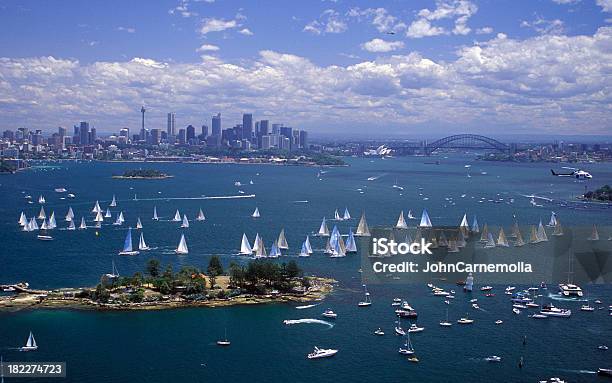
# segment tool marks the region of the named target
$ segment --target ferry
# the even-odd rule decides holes
[[[308,354],[307,357],[309,359],[314,359],[330,357],[335,355],[338,351],[339,350],[331,349],[321,349],[315,346],[313,352]]]
[[[566,283],[568,284],[559,284],[559,290],[560,294],[566,297],[575,296],[582,297],[583,293],[582,289],[578,286],[574,284]]]

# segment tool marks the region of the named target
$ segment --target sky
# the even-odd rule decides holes
[[[86,119],[102,133],[118,132],[122,128],[139,129],[141,105],[146,107],[147,128],[166,128],[166,113],[175,111],[177,126],[211,124],[211,115],[221,112],[224,129],[241,122],[241,113],[253,113],[255,120],[263,119],[310,131],[313,135],[422,137],[454,133],[566,135],[612,135],[612,0],[404,0],[368,1],[334,0],[270,1],[211,0],[123,1],[10,1],[0,0],[0,130],[24,127],[52,132],[59,126],[70,127]]]

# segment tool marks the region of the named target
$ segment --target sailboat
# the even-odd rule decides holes
[[[189,222],[187,217],[185,213],[183,216],[181,227],[182,228],[188,228],[189,226]]]
[[[28,221],[27,220],[26,214],[25,216],[24,212],[21,212],[20,217],[18,221],[18,224],[23,227],[27,225]]]
[[[30,331],[28,339],[25,346],[24,346],[18,349],[21,351],[34,351],[38,349],[38,347],[35,339],[32,332]]]
[[[488,238],[489,231],[488,229],[488,225],[485,223],[483,227],[483,229],[481,233],[480,242],[487,242]]]
[[[74,220],[71,220],[67,229],[68,230],[76,230],[76,226],[75,225]]]
[[[340,237],[337,241],[335,241],[333,245],[331,243],[330,245],[332,248],[331,257],[336,258],[341,257],[345,257],[346,255],[346,251],[344,245],[344,243]]]
[[[228,340],[227,336],[227,332],[225,328],[225,335],[223,339],[216,342],[217,345],[222,346],[228,346],[232,343]]]
[[[79,228],[80,229],[85,229],[87,228],[86,224],[85,219],[86,218],[82,217],[81,222]]]
[[[309,238],[308,234],[304,243],[306,246],[307,251],[309,255],[314,253],[313,252],[313,251]]]
[[[172,221],[176,222],[180,222],[181,220],[181,215],[178,209],[177,209],[175,213],[174,217]]]
[[[43,195],[40,195],[38,201],[39,204],[45,204],[46,202],[46,201]]]
[[[243,235],[241,243],[240,255],[250,255],[254,252],[253,251],[247,237],[245,233],[243,233]]]
[[[361,217],[356,231],[355,236],[369,236],[371,235],[366,221],[365,212],[363,212]]]
[[[365,300],[358,303],[358,307],[366,307],[371,305],[372,303],[370,298],[370,294],[367,290],[367,288],[365,284],[363,285],[365,292]]]
[[[400,213],[400,214],[395,227],[399,229],[407,229],[408,227],[408,226],[404,218],[403,209]]]
[[[106,209],[105,218],[111,218],[112,216],[111,212],[109,208]]]
[[[256,241],[256,245],[257,247],[255,253],[255,258],[263,258],[267,257],[267,256],[263,240],[262,239],[262,238],[257,235]]]
[[[343,220],[347,220],[351,219],[350,212],[349,214],[348,208],[345,207],[345,210],[343,216]]]
[[[466,213],[464,215],[460,223],[459,228],[466,231],[466,233],[469,229],[469,226]]]
[[[65,221],[72,221],[74,218],[74,213],[71,207],[69,207],[68,211],[65,217]]]
[[[118,253],[119,255],[123,255],[130,256],[139,254],[139,251],[133,250],[132,243],[132,230],[129,226],[128,230],[124,243],[123,250]]]
[[[273,243],[270,252],[271,253],[267,256],[270,258],[276,258],[282,255],[280,250],[278,246],[276,241],[274,242]]]
[[[32,221],[36,222],[34,218],[31,218],[23,227],[22,231],[28,232],[33,231],[32,226]],[[27,221],[27,218],[26,219]]]
[[[116,221],[112,224],[117,226],[122,225],[124,221],[124,217],[122,212],[120,212],[116,219]]]
[[[114,260],[112,260],[112,269],[111,273],[109,273],[105,274],[105,277],[111,280],[113,280],[119,277],[120,276],[115,264]]]
[[[448,327],[452,326],[452,323],[449,321],[448,316],[448,309],[446,309],[446,319],[442,321],[440,321],[439,325],[443,327]]]
[[[51,216],[50,214],[48,225],[48,229],[53,229],[57,227],[57,223],[55,217],[54,211],[52,211]]]
[[[101,227],[101,223],[102,223],[104,219],[101,213],[99,211],[94,219],[94,222],[96,222],[96,227]]]
[[[252,214],[252,218],[258,218],[260,217],[260,213],[257,207],[256,207],[253,213]]]
[[[511,238],[517,238],[520,233],[520,228],[516,219],[512,227],[511,232],[509,236]]]
[[[496,246],[495,241],[492,234],[489,231],[488,236],[488,238],[486,243],[484,246],[484,248],[492,248]]]
[[[432,227],[432,224],[430,218],[426,209],[423,209],[423,210],[419,227]]]
[[[536,226],[532,225],[531,224],[530,231],[530,237],[529,242],[533,244],[541,242],[540,241],[538,237]]]
[[[260,237],[258,233],[257,232],[255,239],[253,243],[252,250],[253,253],[256,253],[258,250],[259,243],[260,241]]]
[[[320,227],[318,233],[319,236],[325,236],[323,237],[329,236],[329,230],[327,226],[325,217],[324,216]]]
[[[339,213],[337,209],[336,209],[334,213],[334,220],[340,221],[344,219],[339,215]]]
[[[94,206],[92,210],[92,213],[98,213],[102,211],[101,209],[98,201],[96,201]]]
[[[280,233],[277,242],[279,250],[280,249],[289,249],[288,243],[286,238],[285,235],[284,229],[282,229]]]
[[[140,218],[138,217],[136,225],[136,229],[139,230],[143,228],[142,223]]]
[[[306,242],[303,242],[299,255],[301,257],[307,257],[311,255],[308,253],[308,249],[306,245]]]
[[[196,218],[197,221],[203,221],[205,220],[205,216],[201,208],[200,208]]]
[[[153,216],[152,219],[156,221],[160,220],[159,219],[157,212],[156,206],[154,206]]]
[[[149,245],[148,247],[144,239],[144,236],[142,232],[140,234],[139,244],[138,249],[142,251],[150,250],[150,249]]]
[[[563,229],[561,225],[560,220],[557,219],[556,222],[552,235],[555,236],[562,236],[563,234]]]
[[[177,248],[175,251],[176,254],[188,254],[188,249],[185,238],[184,234],[181,234],[181,236],[179,244]]]
[[[479,233],[480,231],[480,230],[476,215],[474,215],[472,224],[471,229],[472,232],[475,233]]]
[[[497,241],[497,246],[504,247],[509,247],[509,244],[504,232],[503,227],[500,229]]]
[[[38,215],[38,219],[41,219],[42,220],[46,219],[46,214],[44,208],[45,207],[41,207],[41,209]]]
[[[513,246],[520,247],[525,245],[521,232],[519,231],[521,230],[517,231],[516,239]]]
[[[357,252],[357,248],[354,236],[352,229],[349,229],[349,233],[345,244],[346,252],[348,253],[352,253]]]
[[[406,335],[404,335],[406,340],[405,341],[404,346],[399,348],[398,352],[401,354],[406,355],[414,355],[414,349],[411,342],[409,332],[405,332]]]
[[[541,242],[548,241],[548,238],[544,227],[541,221],[540,221],[538,226],[537,233],[538,240]]]
[[[412,219],[413,220],[417,218],[413,215],[413,214],[411,210],[409,210],[407,217],[408,219]]]
[[[556,213],[553,211],[552,213],[551,211],[551,216],[548,224],[546,225],[549,227],[555,227],[557,223]]]
[[[596,225],[594,224],[592,228],[592,232],[590,236],[588,238],[589,241],[597,241],[600,239]]]
[[[117,205],[116,199],[114,194],[111,202],[109,206],[112,207],[116,207]]]

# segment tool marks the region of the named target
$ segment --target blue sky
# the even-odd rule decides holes
[[[464,131],[485,133],[609,134],[611,127],[612,0],[477,0],[295,1],[170,0],[166,1],[0,1],[0,130],[25,126],[49,130],[88,119],[102,132],[138,125],[139,107],[144,102],[149,110],[149,127],[163,127],[167,111],[176,111],[178,125],[208,123],[212,114],[221,111],[225,128],[239,121],[241,112],[321,133],[421,136],[428,134]]]

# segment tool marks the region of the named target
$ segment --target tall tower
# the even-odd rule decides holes
[[[146,108],[145,110],[144,104],[141,108],[142,118],[142,122],[140,134],[140,139],[142,140],[146,140],[145,121],[145,114]]]
[[[175,126],[175,113],[173,112],[167,114],[167,133],[168,137],[174,136],[176,135]]]

